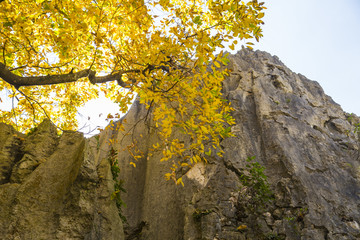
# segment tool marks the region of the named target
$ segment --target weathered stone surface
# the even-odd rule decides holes
[[[43,239],[49,239],[56,230],[56,222],[54,222],[55,215],[61,210],[64,197],[77,175],[82,161],[83,148],[84,142],[81,135],[75,135],[66,133],[61,137],[57,151],[34,171],[18,189],[14,200],[13,215],[10,219],[9,231],[23,239],[32,239],[36,238]]]
[[[231,57],[229,68],[233,71],[224,84],[224,96],[232,102],[236,124],[231,127],[235,137],[222,140],[221,145],[226,154],[221,158],[215,155],[208,158],[208,164],[199,163],[190,169],[182,169],[177,173],[182,176],[186,187],[176,186],[173,182],[164,180],[164,174],[168,172],[171,162],[160,162],[160,151],[149,155],[149,148],[159,140],[152,125],[150,112],[136,101],[127,115],[120,121],[97,136],[85,141],[81,136],[75,133],[66,133],[59,139],[49,125],[39,133],[26,137],[17,133],[10,127],[0,123],[0,239],[7,239],[166,239],[177,240],[216,239],[243,240],[266,239],[306,240],[315,239],[333,240],[360,239],[360,142],[351,123],[359,122],[359,118],[345,113],[329,96],[325,95],[319,84],[291,71],[277,58],[265,52],[244,50]],[[253,155],[264,166],[275,200],[260,210],[251,210],[246,202],[239,178],[245,165],[245,160]],[[108,159],[111,141],[118,152],[118,160],[121,171],[120,179],[124,180],[127,193],[122,193],[122,198],[128,207],[122,209],[128,223],[123,226],[114,201],[109,198],[115,188]],[[135,142],[138,151],[144,152],[145,157],[136,161],[136,168],[129,164],[133,160],[131,154],[125,150]],[[178,132],[174,132],[172,137],[187,139]],[[121,123],[126,131],[117,131]]]
[[[235,117],[238,123],[235,127],[237,137],[228,139],[222,142],[226,152],[224,160],[227,165],[237,169],[242,165],[241,160],[245,158],[250,154],[256,156],[259,161],[266,166],[268,175],[276,193],[276,206],[284,209],[290,210],[291,214],[300,214],[293,209],[307,209],[304,219],[298,219],[296,225],[299,238],[306,232],[314,227],[322,230],[325,239],[355,239],[360,237],[359,229],[355,227],[349,227],[349,222],[355,221],[359,224],[360,218],[359,206],[360,194],[359,178],[354,174],[354,170],[359,168],[359,161],[356,157],[359,151],[356,136],[347,136],[354,128],[348,121],[348,116],[342,110],[330,97],[325,95],[318,83],[311,81],[300,75],[294,74],[277,59],[264,52],[254,52],[242,51],[233,57],[232,65],[233,71],[232,76],[241,78],[239,85],[226,83],[228,96],[236,110]],[[290,239],[297,239],[294,237],[286,236]]]
[[[19,153],[23,155],[20,162],[28,163],[29,168],[20,168],[21,164],[15,164],[8,161],[2,161],[8,165],[4,180],[16,179],[21,181],[8,181],[0,186],[0,239],[111,239],[124,239],[122,224],[114,201],[109,198],[114,189],[114,184],[107,156],[98,151],[96,139],[85,140],[82,134],[73,132],[64,132],[61,137],[57,137],[56,130],[49,121],[44,121],[31,136],[25,136],[15,132],[12,128],[5,125],[0,125],[0,138],[7,140],[2,143],[2,155],[15,162]],[[7,175],[15,174],[16,178]],[[16,145],[12,144],[15,137]],[[19,146],[10,148],[8,146]]]
[[[168,171],[170,163],[160,162],[158,153],[147,157],[148,148],[158,140],[153,132],[146,109],[136,103],[125,118],[125,133],[131,132],[132,136],[124,136],[124,132],[110,131],[101,134],[102,141],[112,138],[117,141],[116,148],[120,151],[130,144],[134,138],[138,147],[147,156],[137,162],[137,168],[130,166],[131,156],[125,151],[120,154],[119,162],[122,170],[121,178],[125,180],[127,192],[124,197],[127,206],[124,210],[129,222],[129,229],[135,228],[142,222],[148,223],[140,231],[137,239],[298,239],[360,239],[359,225],[360,221],[359,204],[360,200],[358,142],[347,115],[329,96],[325,95],[319,84],[291,71],[277,58],[263,52],[243,50],[231,57],[231,76],[224,83],[224,94],[231,102],[235,110],[233,114],[237,124],[231,127],[236,136],[222,141],[222,146],[225,153],[223,158],[213,157],[208,159],[209,163],[205,165],[199,164],[184,174],[185,188],[177,187],[171,182],[164,181],[163,175]],[[246,160],[249,156],[256,156],[256,160],[266,167],[266,173],[276,198],[275,202],[266,210],[267,214],[258,216],[247,211],[239,202],[240,187],[239,176]],[[246,225],[247,229],[242,231],[236,230],[239,225]],[[183,137],[175,132],[174,137]],[[194,213],[200,213],[198,217],[194,217]]]
[[[43,162],[52,154],[55,149],[57,145],[58,138],[56,128],[49,120],[45,120],[38,126],[36,130],[25,139],[22,146],[22,150],[23,156],[20,161],[16,163],[12,170],[10,181],[19,183],[23,182],[26,177],[31,173]]]
[[[13,166],[17,163],[22,156],[21,145],[22,147],[22,139],[23,135],[16,132],[14,128],[10,126],[0,122],[0,130],[1,128],[0,135],[0,184],[5,184],[3,183],[9,182],[10,177]]]

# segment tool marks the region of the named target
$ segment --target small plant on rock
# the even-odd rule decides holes
[[[115,150],[112,146],[109,153],[108,159],[111,165],[111,170],[113,178],[114,182],[115,180],[114,187],[114,191],[111,195],[111,200],[115,199],[118,210],[119,215],[123,222],[126,223],[127,221],[126,217],[122,214],[122,206],[126,207],[126,205],[122,199],[121,198],[121,192],[127,193],[123,186],[124,185],[124,181],[122,179],[118,180],[118,177],[120,173],[120,169],[118,165],[117,154],[118,154],[116,150]]]
[[[285,237],[283,236],[281,236],[275,233],[269,233],[264,236],[264,240],[285,240]]]
[[[207,210],[195,209],[195,211],[193,213],[193,217],[196,221],[200,221],[200,219],[204,216],[209,214],[213,212],[213,210]]]
[[[241,199],[245,204],[245,205],[249,210],[257,212],[264,208],[266,204],[274,200],[274,195],[270,188],[269,184],[267,180],[267,176],[264,173],[265,168],[257,162],[252,162],[256,157],[250,157],[246,160],[247,163],[245,168],[241,169],[242,173],[239,178],[241,182],[242,186],[240,190],[241,192]]]

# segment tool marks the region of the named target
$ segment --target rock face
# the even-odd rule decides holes
[[[72,132],[65,132],[61,137],[57,137],[56,128],[48,121],[44,121],[29,137],[18,133],[11,127],[4,124],[0,124],[0,169],[1,173],[0,198],[0,239],[119,239],[123,239],[122,223],[117,213],[116,205],[109,197],[113,189],[112,178],[109,164],[106,158],[98,162],[99,154],[96,147],[96,142],[89,141],[85,142],[85,138],[80,133]]]
[[[208,164],[198,164],[183,175],[185,187],[175,187],[173,183],[164,181],[163,176],[168,170],[170,163],[159,162],[159,155],[148,156],[139,162],[137,169],[128,165],[131,158],[127,153],[122,153],[119,160],[128,193],[123,197],[128,207],[124,209],[131,229],[142,223],[146,223],[137,239],[324,239],[360,239],[360,183],[359,140],[353,133],[354,128],[349,121],[348,116],[329,96],[325,95],[319,84],[291,71],[277,58],[265,52],[243,50],[231,57],[229,68],[233,70],[230,76],[224,83],[224,94],[235,109],[233,115],[237,123],[232,127],[232,131],[236,136],[222,141],[222,147],[225,152],[224,158],[208,158]],[[274,202],[260,213],[250,212],[242,198],[239,178],[246,163],[246,159],[254,155],[257,161],[266,167],[266,174],[275,196]],[[134,128],[131,124],[123,124],[127,127],[126,132],[131,130],[140,150],[145,153],[158,140],[147,126],[149,122],[143,121]],[[110,134],[103,134],[102,138],[115,138],[118,142],[116,148],[121,149],[131,143],[130,136],[123,136],[123,132],[114,132]],[[128,123],[133,123],[145,118],[146,110],[135,104],[126,118]],[[242,230],[236,228],[247,226]]]
[[[319,84],[291,71],[277,58],[265,52],[243,50],[232,56],[228,67],[232,70],[230,77],[224,82],[224,96],[232,103],[236,124],[231,127],[235,136],[221,141],[224,157],[210,156],[207,164],[199,163],[192,168],[179,170],[186,187],[176,186],[173,182],[164,180],[164,174],[169,171],[170,162],[160,162],[160,153],[148,154],[151,146],[159,140],[155,133],[147,110],[136,101],[123,119],[99,135],[86,140],[78,133],[66,133],[59,138],[50,122],[45,122],[30,136],[21,135],[5,124],[0,124],[0,239],[160,239],[234,239],[341,240],[360,239],[360,142],[352,124],[360,121],[355,115],[350,118],[329,96],[325,95]],[[243,183],[239,178],[244,172],[249,156],[264,166],[274,198],[270,203],[256,210],[248,204],[250,199],[245,193]],[[121,209],[128,220],[124,227],[117,212],[116,205],[110,196],[114,189],[108,158],[110,150],[109,141],[118,152],[117,157],[121,171],[120,176],[127,192],[120,196],[127,206]],[[135,168],[129,164],[132,159],[131,154],[124,150],[135,141],[138,150],[144,152],[145,158],[137,160]],[[173,137],[182,138],[181,134],[175,132]],[[116,130],[121,124],[126,131]]]

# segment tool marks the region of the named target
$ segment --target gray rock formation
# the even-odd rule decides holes
[[[160,162],[157,155],[145,157],[135,169],[128,164],[131,158],[125,151],[120,157],[120,163],[128,194],[124,197],[127,204],[125,211],[131,228],[143,222],[147,222],[138,239],[320,239],[360,239],[360,228],[359,141],[352,132],[354,128],[350,123],[347,115],[329,96],[325,95],[319,84],[291,71],[277,58],[263,52],[243,50],[231,57],[232,61],[228,67],[233,70],[230,77],[224,82],[224,94],[232,103],[236,125],[232,126],[232,130],[236,137],[223,140],[222,145],[226,155],[222,158],[211,157],[206,165],[200,163],[184,174],[185,187],[175,187],[172,182],[164,182],[163,175],[169,168],[168,163]],[[266,172],[275,195],[275,201],[261,214],[251,213],[242,205],[239,176],[246,160],[249,156],[256,156],[256,160],[266,167]],[[145,121],[134,127],[128,124],[126,132],[132,130],[132,136],[124,136],[121,131],[101,136],[118,139],[117,150],[131,144],[131,139],[135,138],[141,151],[145,153],[150,146],[159,139],[146,127],[149,123]],[[133,123],[146,117],[146,112],[141,106],[135,105],[126,117],[128,123]],[[248,226],[242,232],[236,229],[241,225]]]
[[[235,137],[225,139],[220,143],[225,152],[224,157],[210,156],[207,164],[199,163],[192,168],[179,170],[178,174],[182,175],[186,187],[177,186],[171,181],[166,181],[164,175],[169,169],[170,162],[160,162],[160,153],[149,154],[149,148],[159,140],[151,127],[152,122],[146,109],[136,101],[123,119],[97,136],[86,140],[80,134],[67,132],[59,138],[49,122],[45,122],[30,136],[21,135],[5,124],[0,124],[0,239],[174,239],[236,239],[341,240],[360,239],[360,158],[359,137],[352,131],[359,120],[355,115],[350,118],[329,96],[325,95],[319,84],[289,70],[279,59],[264,52],[243,50],[232,56],[228,67],[233,70],[230,76],[224,83],[224,94],[236,110],[232,113],[237,123],[231,127]],[[263,166],[274,195],[273,201],[256,210],[249,205],[250,199],[240,178],[246,167],[246,159],[253,156]],[[122,210],[128,221],[123,226],[117,211],[115,201],[110,199],[114,186],[109,163],[110,141],[118,152],[118,160],[121,171],[120,178],[124,181],[127,192],[120,195],[127,206]],[[145,157],[136,162],[136,169],[128,163],[132,160],[131,154],[124,150],[135,141],[138,150],[143,152]],[[126,131],[117,131],[121,123]],[[175,132],[173,137],[182,138],[181,134]]]
[[[82,134],[74,132],[65,132],[61,137],[57,137],[56,128],[48,121],[44,121],[30,136],[24,136],[5,124],[0,124],[0,158],[1,162],[0,209],[0,239],[22,240],[33,239],[124,239],[121,221],[119,217],[115,203],[109,197],[114,187],[109,164],[106,158],[98,158],[100,154],[96,147],[96,142],[86,141]]]

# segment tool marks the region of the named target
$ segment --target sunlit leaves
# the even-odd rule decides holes
[[[166,177],[174,180],[179,184],[183,184],[177,173],[180,168],[189,167],[213,154],[222,155],[219,145],[221,139],[231,136],[230,125],[234,123],[230,115],[231,108],[221,95],[222,81],[228,73],[223,66],[228,63],[227,55],[222,53],[215,55],[228,45],[233,51],[242,40],[253,38],[257,40],[262,36],[261,28],[264,6],[256,0],[249,1],[225,0],[162,0],[158,1],[126,0],[88,0],[26,1],[14,0],[0,2],[0,60],[12,73],[25,77],[72,73],[87,69],[95,71],[97,76],[123,72],[120,80],[127,85],[126,90],[115,81],[99,84],[92,84],[85,78],[76,82],[53,85],[30,87],[22,87],[18,90],[0,79],[0,89],[6,90],[14,101],[14,105],[11,111],[0,111],[0,120],[16,125],[18,130],[23,131],[40,122],[44,117],[50,117],[61,129],[77,129],[75,115],[78,108],[91,99],[98,97],[100,90],[107,97],[119,105],[119,112],[125,113],[135,96],[139,94],[140,102],[148,107],[157,134],[163,141],[154,145],[154,151],[161,151],[163,155],[162,161],[172,161],[171,173]],[[182,142],[174,136],[174,129],[182,132],[188,141]],[[132,152],[134,159],[140,158],[137,153]]]

